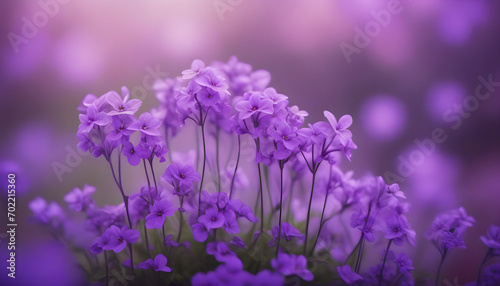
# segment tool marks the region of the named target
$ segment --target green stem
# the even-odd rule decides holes
[[[283,190],[283,176],[284,162],[282,159],[279,164],[280,164],[280,195],[279,214],[279,223],[278,234],[276,250],[276,256],[278,256],[280,243],[281,237],[282,217],[282,210]]]

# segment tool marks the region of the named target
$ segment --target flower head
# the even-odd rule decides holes
[[[107,102],[113,109],[107,113],[109,116],[115,115],[124,115],[122,114],[134,115],[142,104],[141,100],[136,99],[128,100],[130,94],[128,89],[124,86],[122,89],[123,98],[114,91],[108,92],[105,96]]]
[[[170,216],[174,214],[176,209],[169,201],[165,200],[158,200],[160,201],[155,201],[153,205],[149,207],[150,211],[150,214],[146,216],[146,227],[149,229],[154,229],[154,228],[158,229],[162,228],[165,221],[166,217]]]
[[[105,231],[104,237],[106,238],[107,242],[102,248],[105,250],[112,250],[116,253],[120,252],[126,247],[127,243],[131,244],[136,243],[138,239],[140,234],[138,230],[130,229],[125,225],[120,228],[114,225],[113,225]]]
[[[85,185],[82,191],[80,188],[75,188],[63,198],[69,204],[70,208],[78,212],[82,211],[89,207],[93,206],[95,203],[92,198],[92,194],[96,191],[95,187],[89,185]]]
[[[307,262],[306,258],[302,255],[297,256],[292,254],[279,253],[277,258],[271,259],[271,266],[277,271],[281,273],[286,276],[292,275],[296,275],[306,281],[312,281],[314,278],[313,274],[307,269]]]
[[[167,266],[166,265],[168,261],[166,257],[162,254],[158,254],[154,259],[149,259],[145,261],[138,264],[138,267],[146,270],[151,269],[152,269],[157,272],[160,271],[167,272],[171,272],[171,268]]]
[[[488,228],[486,236],[481,236],[481,239],[485,245],[491,248],[495,249],[500,250],[500,226],[492,225]]]

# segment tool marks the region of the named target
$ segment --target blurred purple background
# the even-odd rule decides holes
[[[143,112],[159,104],[151,88],[155,76],[177,76],[197,58],[206,62],[225,61],[233,54],[256,69],[267,69],[272,75],[271,85],[309,113],[308,122],[320,120],[325,109],[337,115],[350,114],[354,117],[353,137],[358,146],[351,163],[343,162],[343,170],[353,169],[358,176],[368,173],[380,174],[395,173],[413,206],[409,218],[419,235],[415,259],[417,274],[434,273],[438,262],[438,252],[422,236],[437,212],[463,206],[478,222],[465,237],[467,250],[454,252],[443,268],[443,277],[451,281],[457,276],[462,284],[474,279],[477,268],[486,250],[479,238],[490,224],[500,224],[500,91],[498,87],[483,87],[480,92],[492,94],[486,100],[474,100],[480,76],[500,83],[500,17],[500,2],[479,0],[361,1],[225,1],[116,1],[41,1],[2,1],[0,5],[0,34],[4,35],[0,45],[0,117],[2,124],[0,144],[0,171],[4,179],[11,170],[17,172],[18,268],[18,282],[25,285],[32,279],[43,282],[48,273],[66,273],[56,285],[67,285],[71,279],[82,275],[72,256],[51,240],[51,236],[40,226],[30,223],[28,203],[38,195],[63,203],[63,195],[75,187],[90,183],[98,187],[96,198],[102,204],[120,201],[103,160],[77,155],[75,132],[79,123],[76,108],[86,93],[102,94],[125,85],[132,91],[132,97],[143,99]],[[413,171],[403,176],[398,170],[402,157],[407,159],[419,148],[414,141],[431,138],[434,128],[442,128],[448,138],[412,167]],[[61,163],[70,169],[58,178],[52,167]],[[34,271],[33,264],[43,265],[45,256],[53,265]],[[6,254],[5,240],[0,241],[0,254]],[[342,50],[349,44],[351,55]],[[1,203],[2,217],[6,206]],[[463,109],[463,116],[455,116]]]

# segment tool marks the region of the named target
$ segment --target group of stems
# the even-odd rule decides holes
[[[114,180],[118,187],[122,196],[124,203],[126,211],[129,228],[132,229],[132,224],[129,212],[128,200],[128,196],[126,196],[123,187],[121,175],[121,149],[118,155],[118,178],[117,178],[111,159],[111,157],[109,157],[108,162],[110,166]],[[127,244],[130,254],[131,262],[132,267],[134,264],[133,257],[133,252],[131,244]],[[135,276],[135,272],[133,266],[132,268],[131,266],[131,271]],[[107,275],[106,274],[106,279],[108,279]]]

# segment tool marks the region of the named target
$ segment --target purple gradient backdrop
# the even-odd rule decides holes
[[[0,5],[0,34],[4,35],[0,44],[0,120],[2,124],[0,144],[0,170],[4,179],[7,172],[14,171],[18,174],[17,212],[18,228],[18,282],[25,285],[31,281],[44,281],[49,273],[56,275],[67,272],[56,285],[68,285],[69,278],[82,279],[75,260],[51,240],[51,236],[40,226],[30,223],[27,203],[38,195],[63,203],[62,196],[75,187],[90,182],[98,187],[97,202],[116,204],[119,200],[103,160],[93,160],[87,156],[59,181],[52,167],[53,162],[65,163],[69,150],[76,150],[77,106],[86,93],[100,94],[127,85],[138,96],[145,90],[142,112],[159,104],[149,86],[153,82],[149,70],[159,70],[162,76],[176,76],[197,57],[209,63],[216,60],[225,61],[232,55],[272,74],[271,85],[309,113],[308,122],[319,121],[325,108],[337,115],[350,114],[354,117],[353,136],[359,148],[344,169],[354,169],[356,174],[398,172],[399,156],[407,156],[417,148],[413,141],[429,138],[434,128],[445,128],[448,139],[426,158],[401,185],[413,206],[409,217],[419,236],[417,247],[421,250],[415,258],[417,274],[434,273],[438,260],[438,253],[422,236],[437,212],[463,206],[478,222],[465,237],[468,250],[455,252],[444,266],[442,277],[452,281],[458,275],[460,284],[473,279],[485,250],[479,239],[490,224],[500,224],[500,89],[495,91],[454,131],[442,115],[476,91],[479,76],[492,75],[494,80],[500,81],[500,17],[500,3],[493,1],[465,0],[455,1],[400,1],[401,12],[392,16],[390,20],[359,54],[353,54],[349,64],[339,47],[343,41],[353,45],[356,27],[363,29],[375,17],[370,13],[387,9],[387,1],[240,1],[220,18],[211,1],[173,1],[133,1],[71,1],[57,5],[58,10],[24,43],[14,46],[8,38],[9,32],[23,36],[23,17],[30,21],[44,9],[35,1],[2,1]],[[45,260],[53,266],[34,271],[33,264],[43,265]],[[0,244],[0,254],[5,258],[6,248],[3,239]],[[2,217],[6,206],[1,203]],[[1,266],[3,282],[5,269]]]

